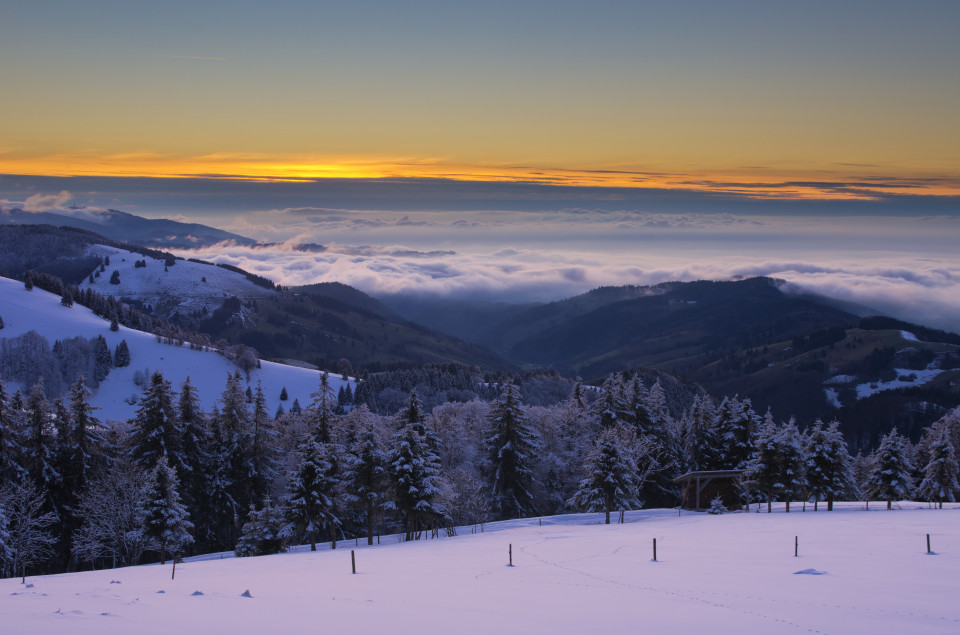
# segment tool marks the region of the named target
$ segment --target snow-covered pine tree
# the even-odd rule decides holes
[[[288,496],[290,517],[308,535],[312,551],[316,551],[317,534],[323,528],[327,528],[334,539],[341,521],[333,514],[335,491],[338,482],[329,475],[333,467],[328,457],[326,444],[319,443],[310,436],[304,436],[298,445],[297,466],[290,476]]]
[[[268,496],[264,501],[263,508],[259,510],[251,509],[249,513],[247,522],[244,524],[234,552],[237,557],[245,557],[274,554],[285,552],[287,548],[288,528],[288,511],[281,505],[275,505]]]
[[[159,369],[151,375],[149,383],[145,388],[134,417],[130,422],[131,431],[128,443],[130,456],[142,467],[147,470],[152,470],[161,456],[167,456],[171,460],[176,469],[180,467],[180,458],[182,443],[182,436],[177,414],[173,404],[172,388]]]
[[[637,485],[636,478],[637,468],[630,454],[625,448],[622,437],[623,431],[616,428],[609,428],[601,431],[593,448],[588,455],[585,465],[588,476],[580,482],[579,488],[569,502],[573,507],[587,511],[603,511],[605,515],[605,523],[610,524],[610,512],[614,510],[628,510],[641,505],[636,498]]]
[[[194,536],[199,544],[205,544],[212,540],[214,529],[210,525],[210,515],[204,513],[205,502],[208,498],[209,474],[211,463],[209,454],[210,436],[200,400],[196,390],[188,376],[180,387],[177,409],[181,438],[179,468],[183,470],[177,472],[183,502],[195,524]]]
[[[312,402],[310,406],[311,419],[317,441],[328,444],[331,440],[331,428],[337,403],[337,398],[330,384],[328,372],[324,371],[320,377],[318,390],[311,394]]]
[[[0,495],[0,578],[9,577],[15,575],[14,570],[14,553],[10,545],[11,536],[8,530],[9,522],[4,505],[2,495]]]
[[[284,401],[288,400],[288,393],[286,388],[284,385],[279,396],[280,401]]]
[[[720,453],[719,463],[726,469],[740,469],[749,461],[753,445],[752,438],[758,426],[759,418],[753,410],[749,399],[740,400],[736,397],[731,398],[725,397],[717,411],[717,428]]]
[[[601,429],[611,429],[623,425],[627,425],[632,417],[629,406],[624,397],[624,389],[622,379],[619,375],[612,375],[603,382],[598,399],[591,405],[590,412]]]
[[[215,445],[223,472],[220,476],[227,486],[230,498],[235,506],[234,512],[236,520],[229,529],[229,543],[234,545],[250,507],[255,506],[254,493],[255,472],[253,466],[253,431],[252,416],[247,404],[241,376],[237,373],[228,374],[226,385],[220,400],[220,407]]]
[[[399,512],[403,520],[406,540],[418,539],[424,529],[437,529],[446,519],[446,512],[435,501],[439,491],[439,458],[428,437],[422,405],[416,393],[411,391],[408,404],[397,416],[398,427],[393,439],[390,455],[390,473],[394,488],[394,500],[388,504]]]
[[[950,430],[944,422],[939,422],[929,429],[930,440],[928,445],[929,457],[924,469],[923,478],[917,489],[917,494],[921,499],[937,503],[941,510],[943,502],[956,502],[956,494],[960,487],[958,480],[958,463],[954,446],[950,438]]]
[[[806,479],[809,493],[814,499],[814,510],[816,511],[819,500],[827,500],[828,511],[832,511],[834,501],[856,496],[857,488],[853,470],[853,464],[837,420],[826,426],[818,419],[806,434]]]
[[[780,464],[781,460],[779,444],[779,431],[773,419],[772,415],[769,410],[755,437],[753,454],[747,468],[750,481],[753,483],[754,489],[763,495],[767,503],[768,513],[772,512],[772,502],[776,497],[779,491],[779,485],[783,469]]]
[[[732,469],[723,464],[722,450],[719,434],[716,409],[708,396],[698,395],[694,400],[693,404],[685,417],[684,436],[684,449],[685,461],[688,471]]]
[[[571,394],[569,398],[569,403],[574,407],[581,411],[585,411],[587,408],[586,397],[581,378],[577,377],[576,381],[571,391]]]
[[[377,507],[384,501],[387,487],[389,457],[379,432],[379,423],[364,403],[349,414],[357,423],[356,438],[351,450],[352,457],[346,470],[344,476],[351,494],[357,498],[363,507],[367,530],[367,545],[373,545],[374,525]]]
[[[4,483],[18,481],[25,476],[26,470],[21,464],[21,458],[24,454],[23,440],[22,436],[23,428],[22,412],[16,411],[7,395],[2,381],[0,381],[0,482]]]
[[[521,400],[520,393],[515,384],[507,383],[501,390],[501,396],[493,406],[488,416],[489,435],[483,442],[489,454],[492,467],[492,491],[494,507],[501,519],[520,518],[537,513],[531,489],[534,481],[531,465],[534,461],[533,453],[541,447],[540,436],[531,426]]]
[[[638,434],[652,434],[655,432],[652,418],[647,405],[649,394],[642,381],[639,374],[634,376],[629,393],[630,398],[629,407],[632,417],[634,426]]]
[[[41,379],[31,388],[27,399],[26,410],[27,437],[24,444],[25,452],[23,462],[29,477],[40,492],[49,492],[59,477],[54,465],[53,446],[54,431],[51,424],[49,404],[46,399],[43,383]]]
[[[194,541],[191,532],[193,524],[189,519],[189,513],[180,500],[176,473],[167,460],[166,456],[160,456],[152,473],[145,509],[145,522],[144,531],[152,547],[159,551],[162,565],[168,552],[175,560],[183,551],[184,547]]]
[[[871,468],[867,480],[867,492],[870,497],[887,502],[887,509],[891,509],[893,500],[901,500],[909,497],[913,491],[912,467],[907,446],[908,441],[895,428],[881,439],[881,443],[873,455]]]
[[[273,419],[268,412],[266,399],[259,379],[254,396],[252,419],[253,430],[251,443],[253,479],[253,499],[257,505],[265,500],[270,485],[276,477],[277,469],[277,432]]]

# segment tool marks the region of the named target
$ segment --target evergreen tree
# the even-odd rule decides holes
[[[288,524],[286,517],[290,513],[282,506],[274,505],[269,497],[264,500],[264,507],[260,510],[250,510],[247,521],[244,525],[234,553],[238,557],[243,557],[274,554],[287,551],[286,545],[288,534]]]
[[[27,415],[27,425],[28,435],[24,445],[25,450],[24,465],[29,477],[41,492],[49,492],[55,485],[59,477],[54,465],[53,448],[54,432],[49,415],[50,408],[45,396],[43,383],[41,379],[31,389],[26,403]]]
[[[599,397],[592,405],[591,413],[602,429],[611,429],[621,425],[627,425],[631,417],[629,407],[624,398],[622,380],[619,376],[614,375],[607,378],[603,383]]]
[[[15,554],[11,546],[11,537],[8,529],[9,525],[9,520],[6,513],[2,499],[0,499],[0,578],[5,577],[9,577],[15,575]]]
[[[647,406],[647,402],[649,398],[648,393],[639,375],[634,376],[631,384],[630,397],[630,410],[632,414],[633,423],[638,434],[650,434],[654,433],[653,420]]]
[[[131,423],[131,432],[129,440],[129,455],[146,470],[152,470],[161,456],[165,456],[172,461],[176,469],[180,468],[181,462],[182,433],[174,406],[171,386],[159,370],[151,375],[150,382],[145,388],[139,403],[137,412]]]
[[[113,360],[106,341],[101,334],[96,339],[94,345],[94,355],[95,359],[94,374],[94,381],[98,383],[104,380],[108,375],[113,365]]]
[[[827,427],[818,419],[808,432],[806,439],[806,480],[810,493],[814,498],[815,512],[820,499],[827,500],[828,511],[832,511],[834,500],[855,496],[857,489],[853,468],[853,462],[836,420]]]
[[[787,512],[791,500],[802,495],[805,488],[805,465],[806,461],[799,432],[793,420],[778,428],[774,423],[769,412],[756,437],[753,456],[748,465],[748,472],[757,490],[763,494],[766,500],[769,514],[773,499],[785,502]]]
[[[209,514],[203,513],[208,494],[210,459],[208,447],[210,440],[207,424],[196,389],[188,376],[181,385],[177,408],[181,439],[179,465],[182,471],[177,474],[180,484],[182,499],[195,526],[194,536],[200,544],[212,541],[214,531],[209,522]]]
[[[574,507],[588,511],[603,511],[605,515],[605,523],[610,524],[610,511],[619,509],[625,510],[637,507],[641,504],[636,498],[637,484],[636,478],[637,468],[629,452],[625,449],[622,437],[622,432],[613,427],[601,431],[592,450],[587,457],[586,466],[588,476],[580,482],[580,486],[570,502]]]
[[[253,499],[257,503],[265,500],[271,482],[275,479],[277,470],[277,431],[274,425],[274,421],[267,410],[267,404],[260,380],[256,387],[252,419],[253,426],[251,448],[252,457]]]
[[[193,528],[187,509],[181,502],[178,490],[178,480],[175,472],[167,460],[166,456],[160,456],[152,473],[152,480],[145,508],[145,534],[153,547],[159,551],[161,564],[165,562],[165,554],[169,552],[175,560],[182,552],[184,547],[194,541],[190,533]]]
[[[2,330],[5,326],[2,316],[0,316],[0,330]]]
[[[118,270],[114,270],[111,275],[110,280],[109,278],[109,283],[115,285],[120,285],[120,275]]]
[[[587,407],[585,392],[581,379],[578,377],[572,389],[569,401],[571,405],[581,411],[585,411]]]
[[[114,353],[114,365],[119,368],[129,366],[130,362],[130,352],[128,346],[124,338],[117,346]]]
[[[740,400],[735,397],[724,399],[717,411],[717,436],[719,444],[719,464],[723,466],[719,469],[738,469],[744,467],[750,459],[753,445],[752,438],[758,425],[758,418],[752,407],[749,399]]]
[[[69,287],[65,287],[61,294],[61,305],[67,307],[72,307],[74,302],[73,294]]]
[[[337,399],[329,381],[329,374],[325,371],[321,374],[318,390],[311,394],[312,400],[310,408],[315,437],[320,443],[328,443],[332,440],[330,430],[335,414]]]
[[[326,445],[318,442],[306,435],[300,442],[298,449],[297,468],[290,474],[289,495],[289,513],[296,523],[308,534],[312,551],[316,551],[317,533],[324,528],[328,528],[333,539],[332,546],[335,546],[336,531],[340,524],[339,519],[333,514],[335,491],[338,482],[330,476],[333,468],[328,456]]]
[[[23,429],[22,413],[15,410],[5,391],[2,381],[0,381],[0,482],[11,482],[18,481],[25,476],[26,472],[20,461],[24,454],[22,433]]]
[[[446,518],[445,510],[434,501],[439,493],[439,458],[431,445],[426,429],[422,405],[415,392],[411,391],[408,405],[397,416],[398,428],[394,436],[390,456],[390,472],[394,487],[395,497],[391,506],[399,512],[403,520],[406,540],[417,539],[425,528],[436,529]]]
[[[245,391],[241,384],[242,379],[238,372],[227,376],[227,382],[221,397],[219,415],[216,428],[215,447],[222,473],[219,475],[227,489],[234,517],[229,527],[224,527],[227,544],[235,544],[239,531],[246,519],[247,512],[255,503],[255,471],[253,463],[253,428],[252,417],[246,402]]]
[[[493,483],[492,492],[495,509],[502,518],[518,518],[537,513],[531,488],[534,480],[530,465],[533,460],[532,453],[540,448],[540,436],[531,426],[522,404],[518,388],[512,383],[507,383],[502,389],[500,397],[491,410],[488,416],[489,435],[484,442],[489,453],[493,470]]]
[[[870,497],[886,501],[888,510],[892,508],[892,501],[909,498],[913,490],[912,467],[907,446],[908,441],[894,429],[882,438],[880,445],[874,454],[872,462],[872,467],[867,478],[867,490]]]
[[[345,474],[351,492],[363,505],[367,528],[367,544],[372,546],[373,540],[375,513],[376,507],[384,501],[387,482],[389,458],[378,429],[378,422],[369,411],[366,405],[362,404],[350,413],[359,423],[356,437],[351,450],[352,458]]]
[[[714,470],[729,469],[723,465],[722,448],[719,436],[716,410],[709,398],[705,396],[697,396],[690,410],[685,417],[684,434],[684,454],[688,471]]]
[[[941,510],[943,502],[956,502],[956,493],[960,487],[958,480],[958,463],[955,449],[951,440],[949,428],[943,422],[939,422],[930,428],[929,458],[924,468],[923,478],[917,490],[918,496],[923,499],[937,503]]]
[[[284,401],[288,400],[288,394],[285,385],[282,389],[279,397],[280,401]]]
[[[24,287],[27,291],[31,291],[33,288],[33,281],[31,273],[27,272],[24,277]]]

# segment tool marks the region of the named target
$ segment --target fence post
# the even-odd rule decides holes
[[[656,538],[653,538],[653,561],[656,562],[657,560],[657,543]]]
[[[351,550],[351,556],[352,574],[356,574],[355,554],[354,550]]]
[[[512,561],[512,543],[510,543],[508,549],[508,553],[509,559],[508,566],[513,566]]]
[[[928,532],[926,535],[927,549],[927,553],[930,554],[932,553],[931,548],[931,544],[930,535]]]
[[[795,536],[795,557],[798,557],[798,536]]]

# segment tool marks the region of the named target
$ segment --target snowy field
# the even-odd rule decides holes
[[[0,337],[13,338],[32,330],[47,338],[51,345],[58,339],[79,336],[94,338],[98,335],[104,335],[111,351],[123,340],[127,340],[132,362],[126,367],[113,369],[95,392],[91,402],[99,410],[94,414],[103,421],[128,419],[134,416],[142,389],[134,383],[135,372],[161,370],[176,391],[189,375],[204,407],[208,412],[223,392],[228,374],[237,371],[234,364],[216,352],[191,350],[188,346],[177,346],[159,343],[154,335],[121,326],[118,332],[111,332],[107,321],[77,303],[68,308],[60,305],[60,297],[36,288],[27,292],[21,282],[0,277],[0,312],[5,324]],[[304,408],[311,403],[311,394],[318,389],[320,375],[317,371],[262,361],[262,368],[251,371],[249,385],[255,388],[261,380],[270,413],[275,413],[282,389],[286,387],[290,399],[282,404],[287,411],[296,398]],[[345,382],[339,376],[331,373],[330,382],[334,392]],[[9,394],[18,386],[4,379]]]
[[[594,633],[830,633],[911,634],[960,632],[960,604],[956,596],[960,569],[960,508],[929,509],[926,504],[904,503],[891,512],[875,502],[867,513],[861,504],[841,504],[834,513],[805,511],[716,515],[670,510],[646,510],[627,514],[627,524],[603,526],[597,513],[566,516],[488,524],[482,534],[462,527],[457,537],[401,544],[391,536],[372,548],[342,542],[338,548],[242,559],[209,559],[178,564],[174,581],[169,564],[41,577],[0,580],[2,633]],[[351,548],[356,550],[357,575],[351,574]],[[658,561],[652,562],[652,539],[657,538]],[[929,532],[934,554],[925,553]],[[514,567],[506,566],[511,543]],[[799,540],[799,557],[794,556],[795,535]]]

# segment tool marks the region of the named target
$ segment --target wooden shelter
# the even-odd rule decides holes
[[[707,508],[715,497],[719,496],[724,505],[728,509],[740,509],[743,505],[741,494],[741,482],[745,475],[745,470],[720,470],[716,471],[696,471],[687,473],[673,480],[680,485],[682,494],[681,507],[685,509],[700,510]]]

